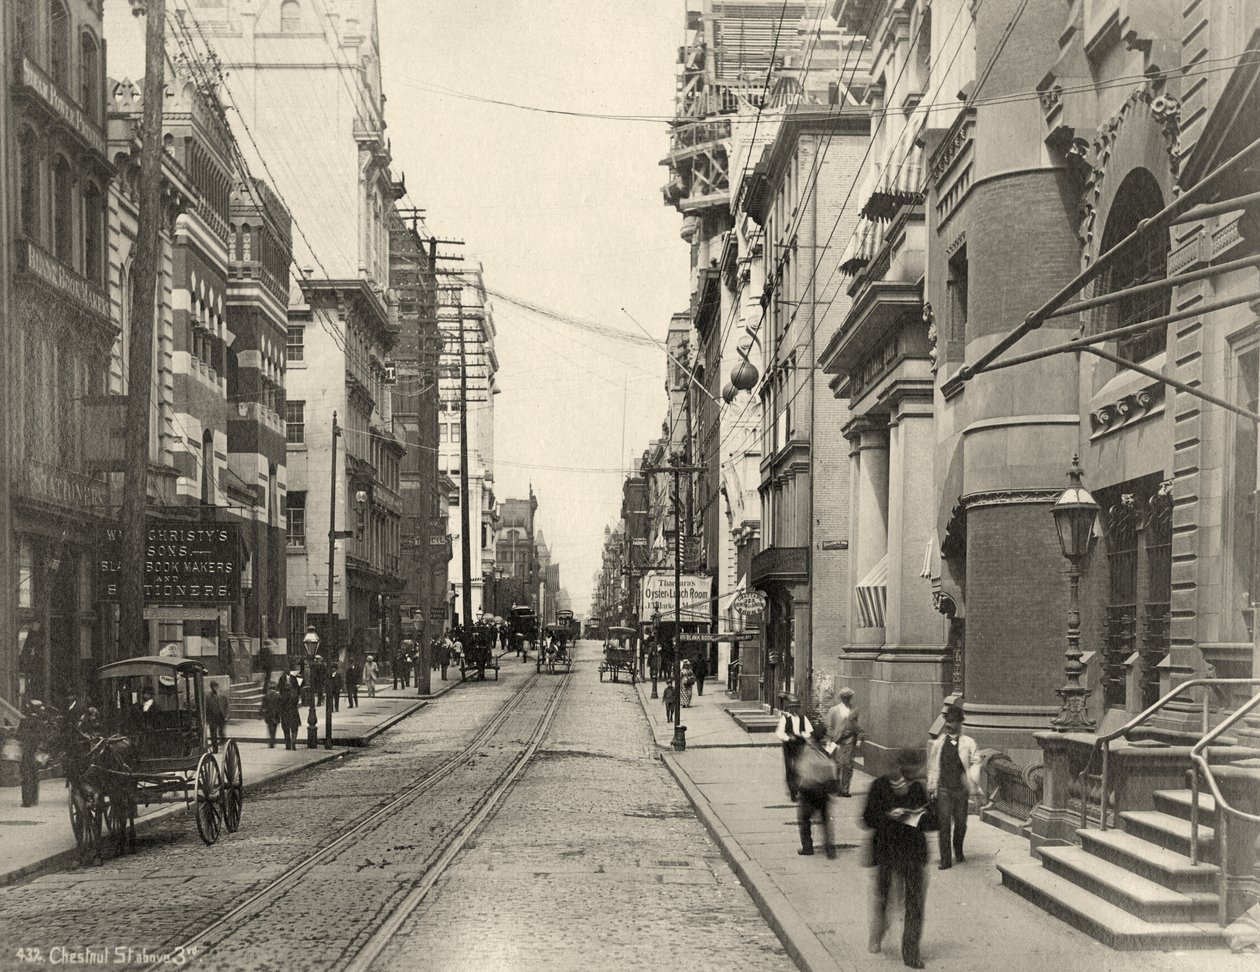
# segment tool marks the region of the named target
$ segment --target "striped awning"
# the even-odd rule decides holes
[[[884,235],[883,224],[867,219],[861,219],[839,264],[840,271],[849,276],[854,276],[871,261],[883,245]]]
[[[860,213],[863,218],[879,221],[891,220],[902,206],[923,203],[923,148],[912,140],[915,129],[908,126],[904,132],[899,145],[883,164],[874,187]]]
[[[855,587],[860,628],[884,627],[887,603],[887,586],[888,556],[886,553]]]

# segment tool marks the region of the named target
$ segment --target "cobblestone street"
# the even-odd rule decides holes
[[[210,969],[331,969],[346,966],[413,887],[526,745],[565,676],[543,676],[507,657],[501,680],[467,686],[396,727],[373,747],[293,778],[247,800],[241,830],[210,848],[202,844],[188,814],[176,814],[142,834],[138,854],[39,878],[0,891],[0,969],[30,967],[32,956],[55,957],[71,950],[128,948],[162,954],[190,940],[358,822],[454,756],[524,688],[502,725],[446,776],[331,849],[292,886],[267,895],[191,946],[198,967]],[[641,968],[657,965],[666,951],[694,968],[792,968],[791,963],[658,759],[637,699],[628,684],[600,684],[590,658],[576,665],[549,732],[521,777],[379,957],[374,967],[394,969]],[[149,963],[124,959],[117,964],[139,967]]]

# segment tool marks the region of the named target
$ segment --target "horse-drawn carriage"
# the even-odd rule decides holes
[[[215,844],[223,828],[234,833],[239,827],[243,802],[243,770],[236,741],[226,740],[221,760],[210,745],[204,689],[205,668],[193,660],[148,655],[116,662],[98,669],[102,702],[99,725],[68,716],[63,730],[67,786],[70,791],[70,816],[81,863],[99,862],[105,835],[113,841],[117,853],[134,848],[136,806],[182,801],[194,810],[198,831],[205,844]]]
[[[494,649],[497,639],[489,626],[478,626],[465,632],[463,652],[460,661],[461,680],[466,679],[470,673],[475,672],[480,680],[484,680],[488,671],[493,671],[496,682],[499,674],[499,661]]]
[[[538,647],[538,622],[534,609],[527,605],[514,605],[509,612],[508,624],[511,637],[511,647],[519,654],[527,656],[529,649]]]
[[[634,646],[625,644],[625,639],[635,634],[635,628],[620,626],[611,626],[607,629],[608,639],[604,645],[604,659],[599,668],[599,675],[602,683],[605,673],[611,673],[612,681],[619,681],[619,672],[626,672],[632,685],[637,681],[636,654]]]
[[[554,673],[559,666],[567,672],[571,669],[573,650],[573,637],[567,624],[556,623],[545,626],[543,644],[538,652],[537,669],[540,673],[545,665],[549,673]]]

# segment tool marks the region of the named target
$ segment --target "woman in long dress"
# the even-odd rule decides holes
[[[696,679],[692,667],[690,660],[684,659],[681,664],[681,681],[680,700],[682,707],[690,707],[691,702]]]

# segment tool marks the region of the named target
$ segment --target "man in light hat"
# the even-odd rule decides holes
[[[836,794],[841,797],[851,797],[850,788],[857,749],[865,735],[860,723],[859,713],[854,703],[854,690],[846,685],[839,691],[839,702],[828,710],[825,719],[826,736],[834,745],[831,755],[837,769]]]
[[[950,869],[954,858],[960,863],[966,861],[963,850],[970,794],[978,785],[979,763],[978,747],[974,739],[960,732],[964,714],[961,705],[951,704],[944,709],[944,730],[931,742],[928,759],[928,794],[936,803],[939,820],[939,870]]]

